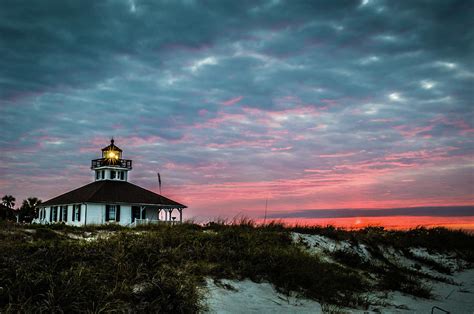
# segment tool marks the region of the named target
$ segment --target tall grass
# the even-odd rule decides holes
[[[131,229],[118,226],[90,226],[79,228],[62,225],[21,227],[10,224],[0,231],[0,312],[70,312],[75,311],[92,312],[109,311],[194,313],[204,310],[203,290],[198,287],[204,286],[206,277],[237,279],[249,278],[257,282],[266,281],[273,283],[280,292],[287,293],[294,291],[321,302],[349,306],[358,306],[360,302],[359,293],[374,289],[394,289],[425,297],[429,296],[429,289],[419,283],[416,273],[410,272],[400,280],[399,275],[404,270],[388,264],[383,268],[369,264],[346,252],[339,252],[336,258],[340,263],[330,263],[320,259],[318,255],[310,254],[299,245],[292,241],[290,231],[321,234],[337,239],[349,240],[353,243],[366,243],[372,247],[382,244],[398,247],[406,245],[425,245],[435,249],[432,240],[446,237],[451,240],[443,243],[454,243],[454,250],[472,252],[472,247],[467,247],[474,237],[450,231],[421,229],[409,232],[389,232],[379,229],[365,229],[361,231],[345,231],[334,228],[301,227],[289,229],[278,223],[258,225],[246,219],[237,221],[211,223],[204,226],[193,224],[144,226]],[[96,241],[71,239],[70,234],[87,234],[107,234]],[[375,283],[363,273],[371,271],[379,275],[381,279]]]

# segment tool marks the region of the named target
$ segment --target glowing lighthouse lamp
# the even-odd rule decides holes
[[[111,151],[106,152],[106,158],[112,161],[120,159],[119,158],[120,152],[113,150],[109,150]]]

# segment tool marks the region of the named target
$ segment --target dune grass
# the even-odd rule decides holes
[[[2,225],[0,235],[0,312],[30,312],[35,311],[58,312],[86,311],[90,312],[111,311],[194,313],[205,309],[203,298],[205,278],[250,279],[257,282],[266,281],[273,283],[278,290],[284,293],[296,292],[324,303],[348,306],[361,306],[360,293],[376,289],[398,290],[424,297],[429,297],[429,289],[421,284],[413,272],[405,274],[401,285],[399,277],[405,270],[394,267],[378,268],[342,251],[336,258],[340,263],[331,263],[323,260],[317,255],[309,253],[291,239],[291,232],[296,230],[276,223],[258,227],[250,219],[229,224],[223,223],[213,223],[203,226],[192,224],[147,226],[131,229],[114,225],[79,228],[62,225],[44,226],[30,226]],[[381,243],[397,246],[408,240],[417,245],[429,245],[434,250],[430,238],[449,237],[454,244],[453,249],[472,256],[472,245],[473,237],[451,231],[439,230],[421,230],[393,233],[382,230],[345,231],[334,228],[315,228],[297,228],[298,232],[320,234],[334,238],[366,243]],[[375,283],[368,280],[363,271],[370,271],[380,274],[380,280]],[[70,235],[84,235],[84,239],[74,238]],[[91,240],[94,236],[101,235],[98,240]]]

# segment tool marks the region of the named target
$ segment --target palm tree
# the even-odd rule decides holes
[[[40,205],[42,201],[39,199],[35,197],[30,197],[23,201],[23,202],[19,212],[21,220],[26,222],[30,222],[35,218],[36,212],[36,207]]]
[[[6,207],[13,208],[15,205],[16,198],[11,195],[6,195],[2,197],[2,201],[3,205],[8,206]]]

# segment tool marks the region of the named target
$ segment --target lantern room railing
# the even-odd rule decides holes
[[[108,166],[124,168],[131,170],[132,168],[132,160],[120,159],[116,159],[102,158],[100,159],[95,159],[91,161],[91,169],[95,169],[101,167]]]

